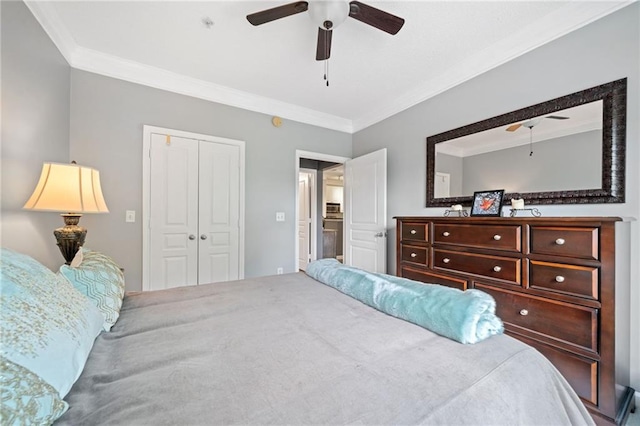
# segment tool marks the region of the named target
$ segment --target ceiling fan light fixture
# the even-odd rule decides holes
[[[316,25],[316,26],[325,30],[331,29],[332,30],[339,26],[349,15],[350,8],[349,3],[346,1],[317,1],[309,2],[308,8],[309,16]],[[327,21],[331,24],[327,28]]]

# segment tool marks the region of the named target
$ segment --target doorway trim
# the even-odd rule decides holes
[[[298,182],[300,170],[300,159],[304,158],[314,160],[331,162],[343,164],[352,158],[301,150],[296,150],[295,163],[295,213],[294,242],[294,270],[295,272],[299,271],[299,250],[297,225],[299,221],[298,202],[299,204],[299,189]],[[315,214],[312,218],[312,222],[317,221],[317,210]],[[317,238],[316,241],[316,245],[312,248],[316,250],[316,259],[317,257]],[[316,222],[314,231],[317,230],[317,224]],[[316,182],[318,188],[320,184]],[[316,260],[312,258],[311,260]]]
[[[151,141],[151,135],[155,133],[191,139],[195,142],[202,141],[238,146],[240,150],[239,175],[239,216],[238,231],[239,279],[244,279],[245,259],[245,142],[237,140],[179,130],[147,125],[143,125],[142,188],[142,292],[150,289],[149,279],[150,275],[150,248],[149,244],[150,236],[150,191],[151,183],[150,179],[151,165],[150,153]]]

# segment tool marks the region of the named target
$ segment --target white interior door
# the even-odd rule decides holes
[[[239,276],[239,230],[240,214],[239,207],[240,181],[239,176],[240,150],[239,146],[199,141],[199,173],[198,270],[198,284],[237,280]]]
[[[159,134],[151,134],[150,162],[152,166],[150,170],[150,216],[149,220],[150,238],[150,281],[152,290],[197,284],[198,244],[196,237],[198,230],[198,144],[193,140]]]
[[[311,247],[310,243],[311,225],[311,208],[310,185],[311,176],[307,173],[301,171],[299,175],[298,220],[298,233],[299,255],[299,269],[306,270],[310,257]]]
[[[368,271],[386,273],[386,215],[387,181],[386,148],[366,155],[345,162],[345,192],[345,240],[344,263]]]
[[[450,197],[450,173],[435,172],[434,189],[434,198],[446,198]]]

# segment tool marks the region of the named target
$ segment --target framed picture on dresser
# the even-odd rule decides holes
[[[501,209],[503,200],[504,190],[487,190],[485,191],[476,191],[474,194],[471,212],[471,216],[475,216],[496,217],[501,216]]]

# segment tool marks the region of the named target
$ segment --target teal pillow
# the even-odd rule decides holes
[[[68,404],[61,399],[55,389],[33,372],[0,356],[0,425],[50,425],[68,409]]]
[[[101,331],[104,318],[98,309],[69,283],[30,257],[7,249],[2,249],[0,257],[0,335],[0,355],[31,371],[55,388],[61,398],[65,396],[81,373],[94,341]]]
[[[120,268],[110,257],[98,252],[83,248],[81,253],[83,261],[76,267],[65,265],[60,267],[59,274],[68,280],[74,287],[88,298],[102,313],[104,317],[103,329],[108,332],[118,319],[123,300],[125,289],[124,276]]]

